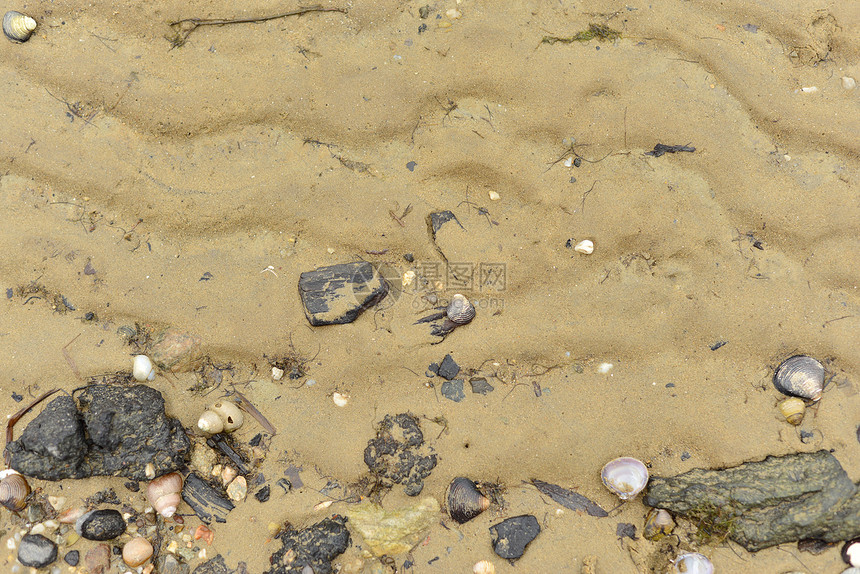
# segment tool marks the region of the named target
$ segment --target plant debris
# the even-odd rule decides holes
[[[659,157],[666,153],[687,152],[695,152],[696,148],[689,145],[690,144],[682,145],[668,145],[657,143],[652,151],[646,152],[644,154],[655,157]]]
[[[568,37],[544,36],[541,41],[541,44],[551,44],[560,43],[569,44],[575,42],[587,42],[593,39],[601,41],[612,41],[620,38],[622,33],[605,25],[591,23],[587,29],[583,30],[572,36]]]
[[[572,491],[551,483],[544,482],[533,478],[531,482],[540,492],[548,496],[556,502],[569,509],[577,511],[586,511],[590,516],[603,517],[607,517],[609,513],[597,504],[584,496]]]

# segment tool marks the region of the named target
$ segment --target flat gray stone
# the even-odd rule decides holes
[[[374,305],[383,299],[388,292],[389,287],[386,281],[370,263],[362,262],[333,265],[302,273],[299,282],[299,291],[306,315],[311,325],[345,324],[354,321],[363,310]]]
[[[779,544],[805,539],[818,539],[830,542],[836,542],[860,536],[860,490],[851,480],[836,458],[828,451],[823,450],[813,453],[800,453],[779,457],[770,455],[763,461],[746,463],[736,467],[719,470],[695,469],[674,477],[652,477],[644,501],[649,506],[665,509],[684,516],[701,508],[717,508],[727,517],[733,517],[733,526],[728,536],[751,552]]]

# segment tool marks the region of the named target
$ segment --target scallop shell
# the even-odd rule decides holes
[[[482,560],[473,565],[473,574],[495,574],[496,571],[493,563],[487,560]]]
[[[817,360],[808,356],[798,355],[789,358],[779,365],[774,375],[773,381],[776,388],[784,394],[807,399],[814,402],[820,399],[824,386],[825,370],[823,365]]]
[[[241,411],[236,404],[228,400],[216,402],[207,409],[217,414],[221,419],[223,423],[223,432],[232,432],[241,427],[244,421],[244,417]]]
[[[27,505],[27,499],[31,491],[30,487],[23,475],[17,473],[13,473],[8,475],[0,481],[0,503],[10,511],[19,512],[25,509]]]
[[[175,513],[180,503],[180,496],[183,486],[183,481],[182,476],[178,473],[175,472],[163,475],[149,482],[146,491],[146,497],[155,510],[162,516],[166,518],[172,517]]]
[[[628,457],[622,457],[613,460],[606,464],[601,471],[601,478],[607,488],[623,500],[632,499],[645,488],[649,479],[649,474],[645,465],[637,459]]]
[[[679,574],[714,574],[714,567],[710,560],[705,556],[699,553],[687,553],[679,556],[674,563],[672,572]]]
[[[222,432],[224,429],[224,425],[220,416],[212,410],[206,410],[199,418],[197,425],[201,432],[208,434],[216,434]]]
[[[643,529],[643,535],[647,540],[657,541],[670,534],[674,529],[676,524],[669,512],[663,509],[653,508],[647,513]]]
[[[13,42],[20,43],[27,41],[37,26],[37,22],[32,18],[22,13],[15,11],[9,11],[4,14],[2,25],[3,31],[7,38]]]
[[[448,489],[447,498],[447,505],[449,514],[453,520],[462,524],[476,517],[488,508],[490,504],[490,500],[481,494],[474,482],[467,478],[461,477],[457,477],[451,483]]]
[[[122,551],[122,558],[126,565],[133,568],[143,565],[152,555],[154,550],[152,545],[146,538],[140,537],[135,537],[124,545]]]
[[[778,407],[781,413],[789,423],[796,426],[802,422],[805,413],[806,405],[802,399],[795,397],[792,397],[785,399],[778,404]]]
[[[446,310],[447,319],[458,325],[463,325],[469,323],[475,316],[476,312],[472,303],[462,294],[454,294]]]

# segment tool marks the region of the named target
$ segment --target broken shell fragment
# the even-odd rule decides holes
[[[170,518],[175,514],[180,502],[180,495],[183,485],[183,481],[182,477],[179,473],[173,472],[161,476],[149,482],[146,491],[146,497],[157,513],[166,518]]]
[[[802,399],[795,397],[791,397],[779,402],[778,407],[780,412],[790,424],[797,426],[802,422],[805,413],[806,405]]]
[[[647,513],[643,529],[643,535],[647,540],[657,541],[670,534],[674,529],[676,524],[669,512],[663,509],[653,508]]]
[[[473,565],[473,574],[495,574],[496,571],[493,563],[487,560],[482,560]]]
[[[672,572],[679,574],[714,574],[714,569],[713,565],[707,557],[699,553],[687,553],[679,556],[674,563]]]
[[[488,508],[490,504],[490,500],[481,493],[474,482],[467,478],[461,477],[457,477],[451,483],[448,489],[447,498],[447,505],[449,514],[453,520],[461,524],[465,523],[479,515]]]
[[[0,503],[9,510],[15,512],[19,512],[25,509],[27,505],[27,500],[31,490],[29,485],[24,476],[16,472],[12,472],[0,480]]]
[[[476,312],[472,303],[463,294],[454,294],[446,310],[446,314],[449,320],[458,325],[463,325],[469,323],[475,316]]]
[[[593,253],[594,249],[594,243],[590,240],[584,240],[577,243],[574,247],[574,251],[584,254],[589,254]]]
[[[146,538],[140,537],[135,537],[124,545],[122,551],[122,558],[126,565],[133,568],[143,565],[152,555],[154,550],[152,545]]]
[[[821,362],[811,357],[803,355],[797,355],[785,360],[776,370],[773,379],[774,385],[781,393],[810,400],[814,402],[820,399],[824,387],[825,369]]]
[[[133,362],[133,375],[134,379],[140,382],[151,381],[155,378],[155,370],[150,359],[145,355],[135,355]]]
[[[9,11],[4,14],[2,25],[3,31],[7,38],[13,42],[20,43],[27,41],[30,37],[37,26],[37,22],[32,18],[22,13],[15,11]]]
[[[604,466],[601,472],[601,479],[607,488],[623,500],[631,499],[644,489],[648,482],[649,478],[648,470],[642,462],[634,458],[622,457],[611,461]]]

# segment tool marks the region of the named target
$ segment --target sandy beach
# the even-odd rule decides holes
[[[774,455],[830,449],[855,482],[860,481],[860,336],[860,88],[859,12],[852,0],[647,2],[564,1],[322,2],[327,11],[248,23],[171,27],[176,20],[256,18],[295,10],[299,5],[264,2],[4,2],[1,8],[28,13],[39,25],[27,43],[0,42],[0,162],[2,311],[0,315],[0,407],[8,416],[49,388],[73,391],[89,377],[131,369],[132,350],[117,331],[124,325],[168,325],[198,335],[220,382],[202,372],[161,373],[151,384],[165,396],[167,413],[192,430],[205,405],[237,389],[277,427],[259,471],[272,485],[290,464],[300,468],[304,487],[260,503],[251,496],[218,525],[207,553],[258,574],[269,568],[271,522],[306,526],[349,507],[344,501],[319,510],[329,480],[345,486],[368,475],[362,452],[385,414],[414,413],[439,460],[422,492],[443,501],[446,486],[456,475],[501,484],[505,502],[465,524],[436,525],[412,552],[409,573],[468,573],[477,560],[492,559],[499,573],[577,572],[595,556],[597,573],[646,573],[657,544],[617,537],[618,522],[641,526],[647,509],[638,498],[602,519],[563,509],[524,482],[535,478],[571,488],[610,510],[618,501],[600,482],[600,468],[615,456],[633,456],[649,464],[651,475],[670,476],[695,468],[722,468]],[[390,296],[350,324],[310,327],[296,288],[301,272],[362,259],[377,265],[392,284]],[[837,546],[815,556],[791,543],[752,554],[729,542],[699,548],[720,572],[839,573],[844,569]],[[781,418],[771,377],[779,361],[801,352],[824,362],[830,380],[822,398],[798,429]],[[493,555],[487,529],[502,519],[524,513],[536,515],[543,530],[514,566]],[[477,317],[441,341],[417,320],[458,291],[476,302]],[[486,378],[494,392],[467,395],[457,403],[440,394],[441,379],[424,375],[448,353],[469,376]],[[110,486],[126,501],[144,503],[119,477],[32,484],[74,502]],[[430,213],[448,210],[457,217],[434,236],[427,227]],[[296,378],[272,379],[271,362],[280,358],[296,368]],[[572,40],[593,24],[618,33],[617,37]],[[413,501],[396,486],[383,500],[390,509]],[[646,156],[657,144],[690,146],[696,150]],[[4,550],[15,521],[5,509],[0,513]],[[361,555],[352,547],[335,563],[348,572]],[[251,420],[235,436],[246,443],[263,429]],[[587,238],[594,253],[581,254],[572,247]],[[187,507],[181,509],[191,530],[200,523]],[[334,392],[349,396],[344,408],[331,400]],[[14,551],[5,549],[0,564],[14,564]]]

